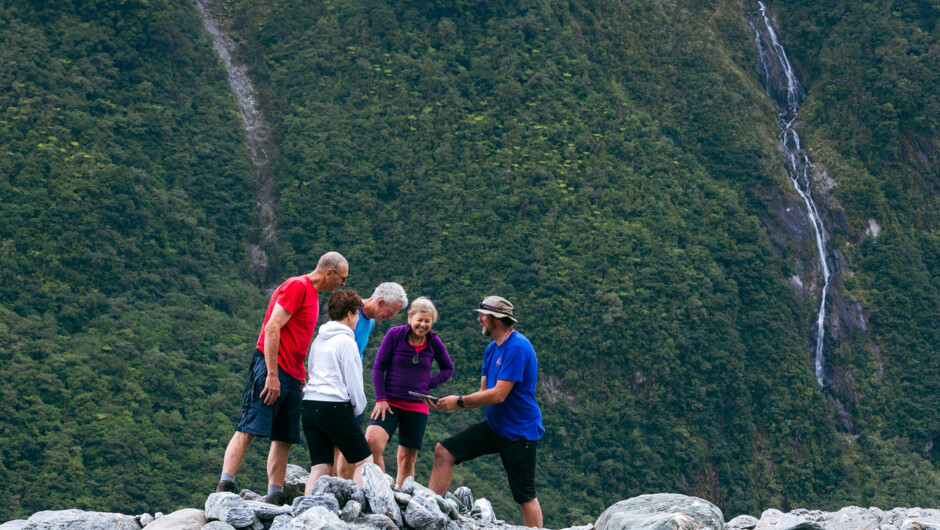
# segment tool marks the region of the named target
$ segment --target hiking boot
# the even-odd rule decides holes
[[[287,504],[287,496],[282,492],[271,495],[269,495],[264,498],[264,502],[272,505],[279,506]]]
[[[216,492],[228,492],[235,493],[235,486],[233,481],[220,481],[216,488]]]

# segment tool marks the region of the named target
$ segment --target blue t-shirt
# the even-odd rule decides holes
[[[487,390],[494,387],[499,379],[516,382],[506,399],[501,403],[485,407],[487,422],[499,435],[509,440],[539,440],[544,433],[541,413],[535,398],[537,375],[537,358],[531,343],[519,331],[514,331],[500,347],[494,341],[488,346],[485,353],[482,374],[486,379]]]
[[[354,331],[355,341],[358,347],[360,355],[361,359],[368,342],[370,335],[374,328],[375,320],[366,318],[361,307],[359,313],[359,319]]]

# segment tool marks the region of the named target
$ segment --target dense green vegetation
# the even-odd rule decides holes
[[[804,112],[808,141],[838,185],[832,193],[849,220],[832,231],[851,271],[845,290],[865,307],[868,327],[834,354],[847,382],[838,395],[854,421],[854,432],[837,433],[831,401],[816,385],[808,347],[814,307],[787,286],[802,250],[771,243],[772,197],[791,194],[776,142],[777,113],[756,82],[754,49],[741,6],[731,2],[420,2],[258,2],[227,0],[216,6],[228,16],[276,138],[278,245],[273,258],[285,276],[307,272],[323,250],[338,249],[350,259],[350,287],[366,294],[380,281],[398,280],[413,296],[430,295],[442,313],[436,326],[457,364],[455,377],[441,392],[468,393],[478,386],[483,339],[470,309],[484,294],[501,294],[514,302],[539,356],[546,435],[540,447],[539,496],[549,527],[591,523],[609,503],[639,494],[670,490],[710,498],[730,516],[768,508],[933,505],[940,494],[936,397],[940,248],[937,232],[937,11],[913,5],[820,6],[793,2],[778,7],[785,38],[809,90]],[[0,87],[0,189],[2,194],[0,318],[0,457],[0,521],[45,509],[77,507],[134,513],[200,505],[217,478],[222,452],[237,418],[243,374],[263,314],[265,286],[247,285],[254,187],[240,143],[239,118],[194,6],[188,2],[103,0],[98,2],[0,3]],[[496,457],[459,466],[454,482],[492,500],[500,518],[520,519]],[[418,481],[428,480],[432,443],[482,416],[478,411],[433,416],[417,467]],[[257,444],[238,479],[240,486],[264,490],[264,445]],[[863,234],[871,217],[885,229],[877,240]],[[305,450],[295,447],[291,463],[306,465]],[[383,323],[365,357],[372,360]]]

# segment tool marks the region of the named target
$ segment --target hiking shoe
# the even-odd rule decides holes
[[[235,486],[233,481],[220,481],[216,488],[216,492],[230,492],[235,493]]]
[[[279,506],[287,504],[287,496],[282,492],[271,495],[269,495],[264,498],[264,502],[272,505]]]

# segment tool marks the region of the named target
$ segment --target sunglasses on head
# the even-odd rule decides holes
[[[480,302],[477,307],[481,309],[485,309],[494,310],[503,313],[507,313],[507,311],[503,308],[498,307]]]

